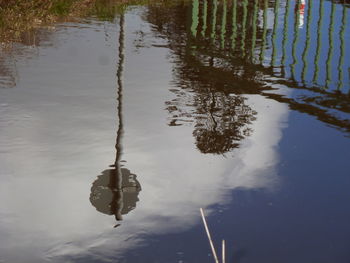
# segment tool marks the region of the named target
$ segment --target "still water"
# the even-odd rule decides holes
[[[200,207],[204,208],[217,251],[222,239],[226,240],[227,262],[299,262],[350,262],[350,59],[350,7],[348,2],[320,0],[229,0],[195,0],[167,5],[132,6],[112,21],[101,21],[93,16],[73,22],[59,23],[24,34],[22,43],[14,43],[11,49],[1,47],[0,61],[0,262],[13,263],[30,262],[214,262],[199,212]]]

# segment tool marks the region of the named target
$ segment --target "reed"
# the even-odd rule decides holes
[[[215,262],[215,263],[219,263],[219,261],[215,247],[213,242],[211,236],[207,223],[204,212],[202,208],[200,208],[200,211],[202,219],[206,232],[208,239],[212,252]],[[225,240],[222,240],[222,253],[221,257],[222,261],[220,262],[225,263],[226,261],[226,248]]]
[[[225,240],[222,240],[222,263],[225,263],[226,261],[225,245]]]

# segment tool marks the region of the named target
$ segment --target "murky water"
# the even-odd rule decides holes
[[[222,238],[226,240],[227,262],[350,262],[350,256],[350,139],[350,4],[339,1],[268,0],[194,0],[184,3],[131,7],[112,22],[89,18],[77,22],[57,24],[31,32],[10,49],[2,48],[0,58],[0,262],[214,262],[199,212],[200,207],[204,208],[215,245],[219,253]]]

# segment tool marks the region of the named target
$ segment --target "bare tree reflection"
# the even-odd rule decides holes
[[[203,153],[208,153],[223,154],[239,146],[239,141],[250,135],[252,131],[248,124],[255,119],[254,115],[257,114],[250,107],[246,105],[244,97],[240,96],[227,96],[221,93],[216,94],[212,93],[209,100],[203,101],[199,108],[202,116],[206,116],[206,118],[196,118],[197,120],[193,134],[195,136],[197,148]]]
[[[251,109],[245,102],[245,98],[239,95],[227,94],[210,88],[192,91],[192,97],[187,96],[181,91],[174,91],[177,95],[177,99],[167,102],[168,106],[167,109],[171,116],[169,126],[181,125],[188,122],[194,123],[194,129],[193,134],[196,140],[196,146],[202,153],[223,154],[230,151],[239,146],[239,141],[250,135],[252,131],[249,125],[255,118],[256,112]]]

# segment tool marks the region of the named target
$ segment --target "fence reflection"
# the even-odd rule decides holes
[[[193,0],[191,8],[191,35],[197,40],[209,39],[213,46],[218,49],[225,50],[225,55],[240,56],[252,63],[272,68],[276,76],[282,75],[295,81],[300,85],[309,86],[317,86],[329,90],[339,90],[344,93],[349,92],[349,76],[343,73],[349,69],[350,65],[344,58],[350,51],[345,42],[345,36],[349,34],[347,15],[349,8],[345,5],[323,0],[316,1],[306,0],[278,0],[271,2],[258,0],[250,1],[246,0],[238,1],[216,0],[206,1]],[[337,17],[338,12],[341,17]]]
[[[211,108],[205,105],[212,96],[228,101],[229,96],[241,96],[245,94],[258,94],[288,105],[290,109],[313,116],[326,124],[348,133],[350,132],[350,120],[348,115],[350,110],[349,75],[350,61],[345,58],[350,51],[346,39],[350,34],[348,17],[349,5],[325,0],[278,0],[274,1],[264,0],[192,0],[189,5],[184,1],[174,7],[166,9],[154,6],[149,7],[145,19],[155,25],[154,29],[167,38],[173,59],[175,63],[173,72],[176,89],[172,89],[177,98],[166,103],[170,114],[170,125],[179,125],[191,122],[195,123],[194,137],[199,134],[195,130],[202,125],[202,120],[206,118],[208,130],[214,130],[211,116],[213,112],[226,110],[219,107],[232,107],[233,103],[227,103]],[[254,110],[251,109],[251,119],[241,122],[248,128],[255,117]],[[225,118],[216,118],[217,123],[226,122]],[[288,88],[288,93],[278,91],[282,87]]]

